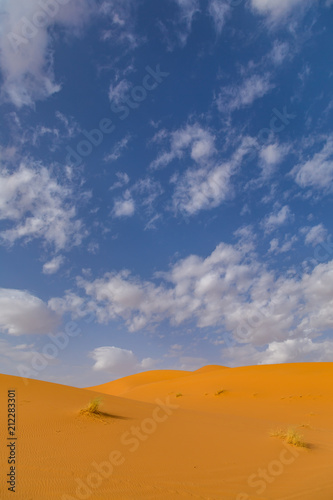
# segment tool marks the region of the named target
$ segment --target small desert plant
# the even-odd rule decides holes
[[[217,396],[218,396],[226,392],[224,389],[222,389],[218,390],[215,394]]]
[[[99,409],[102,402],[103,401],[99,398],[94,398],[96,399],[91,400],[85,408],[81,409],[80,413],[84,414],[95,415],[100,415],[101,413]]]
[[[307,448],[308,444],[303,441],[303,436],[298,433],[294,428],[288,428],[287,430],[279,429],[276,430],[271,432],[270,435],[273,437],[277,437],[281,439],[294,446]]]
[[[180,397],[184,395],[182,393],[178,393],[177,392],[176,397]]]

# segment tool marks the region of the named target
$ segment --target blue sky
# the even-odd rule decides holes
[[[206,364],[243,365],[311,361],[333,361],[333,251],[332,214],[333,144],[332,1],[292,0],[40,0],[20,1],[0,0],[0,102],[2,119],[0,129],[0,253],[1,261],[0,306],[0,372],[79,386],[96,384],[143,370],[164,368],[193,370]]]

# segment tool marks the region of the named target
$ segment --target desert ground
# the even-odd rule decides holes
[[[231,368],[219,366],[207,366],[195,371],[157,370],[136,374],[99,386],[82,389],[46,382],[0,374],[1,392],[0,412],[1,418],[1,445],[0,450],[1,478],[0,499],[32,500],[115,499],[120,500],[179,499],[228,500],[333,500],[333,363],[299,363]],[[7,391],[13,389],[16,395],[15,494],[7,489],[7,475],[9,471],[7,437]],[[290,428],[301,435],[304,446],[289,445],[282,437],[270,435],[273,430]],[[100,400],[99,413],[79,412],[96,398]]]

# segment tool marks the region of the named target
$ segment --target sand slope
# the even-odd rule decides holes
[[[80,389],[38,381],[30,381],[27,385],[18,377],[0,376],[1,393],[0,410],[2,432],[6,434],[6,391],[15,387],[17,394],[18,433],[17,448],[17,496],[7,491],[4,477],[8,467],[5,438],[0,449],[1,480],[0,499],[14,498],[25,500],[119,499],[124,500],[159,499],[264,500],[333,500],[333,362],[260,366],[227,369],[216,367],[190,372],[164,373],[148,372],[123,379],[94,389]],[[269,436],[270,429],[293,424],[310,445],[310,449],[295,448]],[[103,399],[103,414],[99,419],[79,415],[79,410],[98,393]],[[112,389],[119,392],[123,387],[124,397],[105,394]]]

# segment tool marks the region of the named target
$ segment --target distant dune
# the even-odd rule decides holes
[[[1,482],[1,499],[36,500],[71,500],[75,499],[110,500],[185,499],[224,500],[333,500],[333,363],[301,363],[233,368],[207,366],[193,372],[160,370],[133,375],[95,387],[80,389],[30,379],[26,385],[20,377],[0,375],[1,393],[0,405],[2,444],[0,448]],[[17,396],[17,489],[15,494],[8,491],[5,477],[9,468],[6,434],[8,389],[15,389]],[[302,436],[308,448],[301,448],[286,444],[282,439],[271,437],[269,431],[291,427]],[[81,415],[80,410],[98,395],[103,401],[98,416]]]

